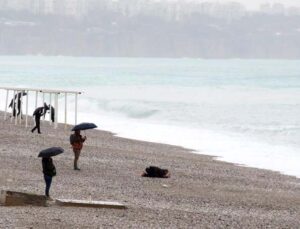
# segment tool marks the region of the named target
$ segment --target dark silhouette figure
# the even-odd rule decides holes
[[[21,100],[21,96],[25,96],[28,94],[25,92],[19,92],[19,93],[15,95],[13,99],[11,101],[9,105],[10,106],[8,107],[13,109],[13,117],[17,116],[15,115],[19,116],[21,112],[21,107],[22,105]],[[17,105],[18,112],[16,115],[17,109],[16,111],[16,107]]]
[[[35,127],[31,130],[32,134],[36,129],[38,129],[38,133],[41,134],[40,127],[40,121],[41,117],[46,115],[47,110],[49,110],[49,108],[45,102],[43,107],[39,107],[34,111],[33,116],[35,116],[35,125],[36,123]]]
[[[35,127],[31,130],[32,134],[36,129],[38,129],[38,133],[41,134],[40,127],[40,120],[41,118],[45,113],[46,112],[45,107],[39,107],[34,111],[33,115],[35,118]]]
[[[9,108],[12,108],[13,110],[13,117],[17,116],[15,115],[19,116],[21,111],[21,101],[19,98],[14,104],[14,100],[12,98],[10,105],[9,103]],[[16,107],[17,105],[18,112],[16,115],[17,109],[16,111]]]
[[[48,157],[50,158],[42,158],[42,163],[44,178],[46,186],[45,191],[45,193],[46,197],[50,198],[50,196],[49,194],[52,181],[53,176],[57,175],[56,174],[56,169],[53,163],[53,162],[52,158]]]

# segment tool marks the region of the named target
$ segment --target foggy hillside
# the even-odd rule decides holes
[[[60,0],[36,1],[0,0],[0,55],[19,55],[28,54],[85,56],[152,57],[189,57],[212,58],[300,58],[300,12],[298,8],[287,8],[279,4],[261,6],[261,11],[249,12],[241,5],[237,3],[220,4],[210,3],[182,3],[150,2],[146,0],[108,1],[80,0],[66,1]]]

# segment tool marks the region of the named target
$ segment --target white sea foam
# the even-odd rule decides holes
[[[79,100],[79,122],[93,121],[102,129],[114,132],[121,136],[141,140],[178,145],[195,150],[194,152],[217,156],[219,159],[244,165],[275,170],[284,173],[300,177],[300,141],[300,65],[299,61],[233,60],[199,60],[187,59],[181,60],[153,59],[70,58],[62,57],[0,57],[0,86],[55,88],[68,89],[84,91]],[[74,123],[74,97],[68,97],[69,104],[68,123]],[[30,94],[29,115],[34,111],[34,94]],[[59,111],[64,110],[64,102],[62,97],[59,101]],[[0,109],[4,110],[4,100],[0,99]],[[60,111],[59,121],[64,122],[64,117]],[[5,93],[0,91],[0,98],[5,98]],[[39,97],[38,105],[42,106],[42,97]],[[45,102],[50,103],[47,96]]]

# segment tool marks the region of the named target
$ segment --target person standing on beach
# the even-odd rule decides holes
[[[31,130],[32,134],[37,128],[38,130],[38,134],[41,134],[40,127],[40,120],[42,116],[46,114],[46,112],[49,108],[48,106],[44,104],[44,107],[39,107],[34,111],[33,116],[35,116],[35,127]]]
[[[74,134],[71,134],[70,139],[70,143],[72,146],[72,147],[74,154],[74,170],[81,170],[78,167],[78,161],[81,151],[83,147],[83,144],[87,138],[85,137],[87,136],[82,137],[81,133],[80,135],[80,130],[76,130]]]
[[[44,178],[46,186],[45,191],[45,196],[48,198],[50,198],[50,194],[49,194],[52,181],[53,176],[57,175],[56,174],[56,169],[53,163],[53,161],[51,157],[46,157],[48,158],[42,158],[42,163]]]

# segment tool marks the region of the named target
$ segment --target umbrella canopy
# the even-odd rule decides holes
[[[77,125],[72,128],[72,131],[81,130],[85,130],[97,128],[97,126],[93,123],[82,123]]]
[[[58,155],[64,152],[64,149],[60,147],[52,147],[41,151],[40,152],[38,156],[39,157],[50,157]]]

